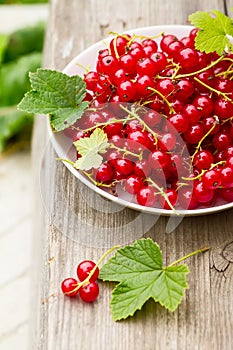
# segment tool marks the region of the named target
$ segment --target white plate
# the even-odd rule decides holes
[[[144,207],[121,198],[116,197],[102,189],[97,187],[92,183],[80,172],[75,169],[71,165],[64,161],[65,165],[73,175],[95,192],[108,199],[123,206],[131,208],[135,210],[157,215],[163,215],[170,216],[175,214],[172,210],[159,209],[152,207]],[[103,41],[100,41],[85,50],[72,60],[66,67],[63,72],[69,75],[75,75],[77,74],[82,76],[84,73],[84,69],[79,65],[90,66],[90,70],[95,70],[95,64],[98,51],[104,47]],[[180,38],[187,35],[193,27],[182,25],[165,25],[161,26],[155,26],[139,28],[132,30],[126,32],[130,34],[139,34],[145,36],[154,36],[162,32],[166,34],[173,34]],[[66,137],[63,133],[53,133],[48,122],[49,128],[48,127],[52,143],[59,157],[74,160],[74,151],[71,150],[71,140]],[[224,204],[218,205],[212,207],[189,210],[176,210],[180,215],[191,216],[205,215],[233,208],[233,203],[228,203]],[[112,37],[104,39],[104,42],[109,42]]]

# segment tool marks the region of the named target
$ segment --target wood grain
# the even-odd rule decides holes
[[[94,194],[77,181],[67,170],[63,164],[55,161],[56,156],[48,139],[44,117],[38,117],[34,128],[33,149],[35,192],[35,266],[36,272],[34,280],[34,321],[32,325],[33,343],[31,348],[51,350],[95,350],[155,349],[180,350],[232,349],[233,303],[232,283],[233,279],[233,210],[201,217],[185,218],[177,228],[170,234],[165,233],[168,218],[162,217],[158,218],[148,215],[138,213],[126,208],[120,208]],[[112,284],[100,284],[100,296],[97,302],[91,305],[85,305],[78,300],[68,300],[59,294],[59,285],[63,278],[74,275],[75,265],[84,258],[98,259],[108,246],[116,243],[123,244],[131,242],[142,235],[151,237],[158,242],[163,251],[165,265],[170,262],[204,245],[213,247],[210,252],[191,258],[188,262],[191,272],[188,278],[189,288],[182,303],[176,312],[170,313],[158,305],[150,301],[132,318],[122,322],[114,323],[111,318],[109,307]],[[50,6],[50,17],[46,41],[44,66],[62,70],[69,61],[85,48],[104,37],[112,30],[119,32],[141,26],[164,24],[185,24],[189,14],[197,10],[218,9],[222,11],[231,9],[232,1],[143,0],[119,1],[75,0],[52,0]]]

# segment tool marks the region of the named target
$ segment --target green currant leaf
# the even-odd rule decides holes
[[[198,11],[190,15],[189,18],[190,22],[195,26],[200,29],[197,34],[195,40],[195,46],[197,50],[204,51],[207,53],[213,52],[217,52],[217,54],[222,55],[224,51],[228,51],[232,50],[233,46],[231,39],[233,38],[233,21],[227,16],[216,10],[210,12],[202,12]]]
[[[102,129],[96,128],[92,134],[88,137],[82,138],[79,140],[74,142],[74,145],[81,156],[75,163],[74,166],[76,169],[83,170],[89,170],[92,168],[97,168],[101,165],[103,158],[100,154],[106,153],[106,149],[111,145],[108,142],[108,138]]]
[[[127,246],[117,251],[114,256],[107,261],[101,268],[99,279],[120,282],[112,292],[111,308],[114,321],[115,320],[125,319],[129,316],[133,316],[136,311],[141,309],[144,304],[148,299],[152,298],[171,311],[176,310],[184,295],[184,291],[188,286],[186,280],[186,276],[189,272],[189,268],[183,264],[182,265],[162,267],[162,253],[158,245],[150,239],[139,239],[131,246]]]
[[[50,118],[51,124],[56,131],[61,131],[73,124],[81,117],[83,112],[87,107],[88,103],[83,101],[86,94],[86,85],[82,78],[77,75],[73,76],[69,76],[61,72],[47,69],[39,69],[34,73],[29,73],[32,90],[26,93],[24,97],[18,105],[18,109],[32,113],[50,114]]]

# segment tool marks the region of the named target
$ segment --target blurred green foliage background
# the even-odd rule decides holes
[[[9,34],[0,34],[0,152],[3,152],[9,144],[15,141],[19,135],[24,139],[30,139],[34,116],[17,110],[17,105],[24,95],[30,88],[28,75],[29,71],[34,71],[42,65],[42,53],[46,23],[42,22],[15,31]],[[4,1],[0,0],[0,4],[5,3],[35,3],[46,2],[41,0],[33,1]]]
[[[46,3],[49,1],[47,0],[0,0],[0,5],[15,4],[29,4],[42,3]]]

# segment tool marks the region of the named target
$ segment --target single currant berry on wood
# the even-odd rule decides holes
[[[96,300],[99,294],[99,287],[97,283],[92,281],[85,285],[81,287],[80,286],[79,293],[80,297],[84,302],[88,302],[88,303],[92,302]]]
[[[89,275],[91,271],[95,268],[96,264],[93,261],[89,260],[83,260],[77,267],[77,275],[80,281],[84,281]],[[93,275],[91,276],[90,281],[96,281],[98,278],[99,272],[99,268],[97,267]]]
[[[62,281],[61,285],[61,289],[64,294],[70,297],[74,297],[78,294],[78,290],[76,291],[74,291],[78,284],[77,280],[73,278],[66,278],[66,279]]]

